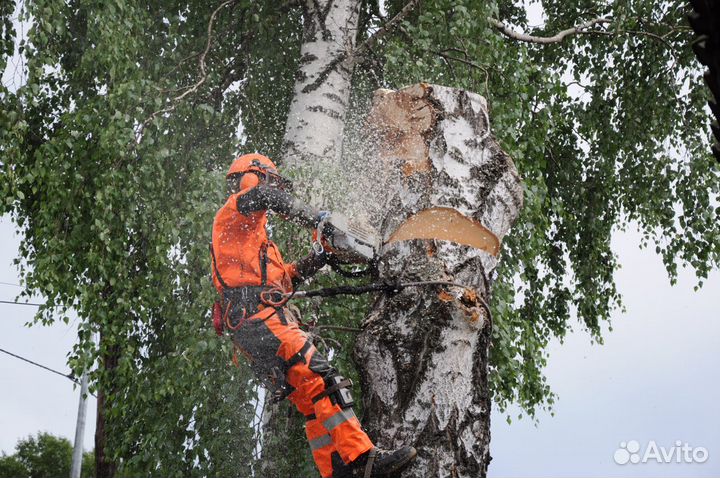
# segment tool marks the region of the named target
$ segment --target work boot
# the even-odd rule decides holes
[[[404,446],[399,449],[394,451],[380,449],[376,447],[361,455],[347,467],[350,469],[348,474],[343,475],[343,477],[354,478],[372,478],[387,477],[392,474],[398,473],[407,467],[416,457],[417,452],[412,446]]]

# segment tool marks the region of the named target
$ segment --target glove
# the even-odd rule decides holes
[[[320,269],[327,264],[327,255],[324,251],[319,253],[313,249],[307,256],[301,259],[296,262],[296,270],[300,277],[300,280],[304,280],[315,274]]]
[[[330,217],[331,213],[330,211],[322,210],[315,215],[315,227],[316,227],[322,222],[326,220]]]

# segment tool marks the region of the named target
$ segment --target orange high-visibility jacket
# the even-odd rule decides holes
[[[287,291],[292,290],[292,279],[299,276],[295,264],[286,264],[277,246],[268,239],[266,230],[267,218],[267,209],[244,214],[239,211],[237,205],[239,197],[252,190],[248,188],[231,195],[215,216],[212,233],[213,271],[213,282],[216,288],[221,294],[225,287],[257,286],[262,285],[277,286]]]

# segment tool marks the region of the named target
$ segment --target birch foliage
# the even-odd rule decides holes
[[[246,367],[230,367],[228,341],[217,341],[207,319],[212,297],[207,249],[212,215],[223,199],[222,172],[234,154],[255,149],[281,159],[283,133],[302,37],[302,2],[245,1],[25,0],[17,11],[9,1],[0,5],[0,67],[5,68],[16,50],[23,57],[24,84],[0,86],[0,213],[9,213],[23,233],[19,263],[27,293],[46,297],[36,321],[67,320],[67,308],[74,308],[80,318],[79,339],[68,360],[77,373],[108,353],[119,354],[118,366],[111,375],[96,370],[93,385],[110,391],[111,450],[130,468],[159,476],[180,475],[249,476],[257,437],[253,429],[257,391]],[[612,232],[636,223],[665,263],[671,282],[682,265],[694,268],[701,283],[720,258],[717,218],[718,173],[709,152],[705,87],[691,50],[685,2],[637,0],[615,2],[543,0],[530,5],[543,11],[541,27],[530,21],[522,2],[462,0],[422,1],[395,29],[366,51],[355,67],[352,117],[361,116],[372,89],[424,81],[472,90],[488,97],[496,137],[514,160],[525,182],[525,209],[506,242],[492,301],[494,316],[491,377],[495,400],[502,408],[514,402],[530,413],[555,401],[542,373],[548,342],[580,327],[596,342],[609,330],[609,315],[623,303],[612,276],[619,266],[610,245]],[[402,9],[404,1],[362,1],[358,46]],[[362,303],[330,301],[314,313],[329,323],[357,325]],[[602,20],[551,44],[522,41],[513,32],[545,37],[595,19]],[[326,335],[349,350],[353,335],[331,332]],[[32,25],[25,37],[16,30],[16,11]],[[352,374],[350,357],[343,351],[339,366]],[[101,332],[101,348],[91,339]]]

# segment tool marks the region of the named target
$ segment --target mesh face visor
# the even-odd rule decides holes
[[[277,188],[287,192],[292,192],[293,188],[292,182],[288,179],[278,174],[276,170],[265,165],[256,160],[250,163],[260,171],[251,171],[258,175],[259,179],[269,186]]]
[[[292,192],[293,188],[292,182],[288,179],[284,177],[274,173],[266,172],[265,179],[266,183],[271,186],[282,190],[286,192]]]

